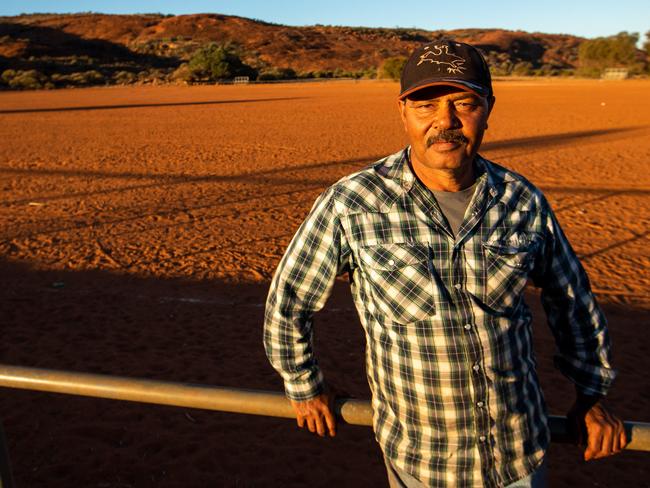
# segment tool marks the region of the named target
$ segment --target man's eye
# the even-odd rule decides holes
[[[455,105],[458,110],[468,111],[470,110],[474,110],[477,106],[478,108],[478,104],[474,102],[464,101],[462,102],[457,102]]]
[[[427,117],[434,113],[437,109],[436,105],[432,103],[426,103],[419,105],[415,106],[415,110],[416,114],[421,115],[419,116]]]

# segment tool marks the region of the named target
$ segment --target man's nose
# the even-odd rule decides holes
[[[443,103],[438,106],[433,123],[434,128],[440,131],[443,130],[456,129],[461,126],[460,121],[455,112],[455,106],[451,103]]]

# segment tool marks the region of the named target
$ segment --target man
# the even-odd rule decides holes
[[[269,359],[284,379],[286,392],[296,412],[298,423],[321,435],[336,433],[331,397],[312,352],[312,313],[322,308],[337,275],[349,272],[354,301],[365,331],[368,380],[372,393],[374,431],[385,457],[391,486],[545,486],[543,462],[549,439],[545,406],[536,373],[531,333],[531,315],[522,295],[528,279],[542,289],[542,299],[558,348],[556,365],[576,386],[577,400],[569,416],[578,433],[585,433],[585,460],[620,452],[626,442],[622,424],[599,403],[616,376],[609,363],[609,342],[605,321],[590,290],[588,280],[542,193],[523,177],[477,155],[495,101],[488,66],[476,48],[456,41],[437,41],[421,47],[412,54],[402,74],[398,108],[411,146],[337,182],[320,196],[291,243],[278,268],[269,292],[265,321],[265,345]]]

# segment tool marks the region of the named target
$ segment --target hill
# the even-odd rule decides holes
[[[406,55],[417,45],[447,36],[475,44],[483,50],[496,74],[546,72],[574,69],[581,38],[569,35],[556,35],[494,29],[476,29],[427,31],[418,29],[349,27],[319,25],[299,27],[285,26],[246,18],[216,14],[204,14],[169,16],[159,14],[115,15],[82,13],[77,14],[34,14],[0,18],[0,70],[35,70],[52,85],[73,84],[75,76],[81,85],[88,73],[98,82],[168,81],[178,66],[189,58],[196,49],[210,42],[229,43],[236,47],[245,62],[260,72],[272,69],[292,68],[299,76],[372,75],[373,70],[389,57]]]

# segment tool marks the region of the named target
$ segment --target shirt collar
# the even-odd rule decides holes
[[[411,152],[411,146],[407,146],[406,148],[386,158],[376,167],[376,171],[385,178],[399,182],[401,188],[408,192],[410,191],[416,181],[416,177],[409,163]],[[489,161],[477,154],[474,161],[476,172],[476,182],[478,183],[482,179],[487,179],[487,186],[492,189],[497,189],[497,187],[505,183],[509,178],[497,173]]]
[[[402,150],[381,160],[375,167],[375,171],[383,177],[392,180],[399,185],[403,192],[410,192],[417,180],[409,163],[411,151],[411,146],[408,146]],[[486,188],[490,195],[495,197],[503,192],[503,186],[514,179],[510,173],[505,171],[499,166],[477,154],[474,161],[476,172],[476,182],[478,188]],[[391,198],[387,198],[386,204],[391,204],[400,192],[396,192]]]

